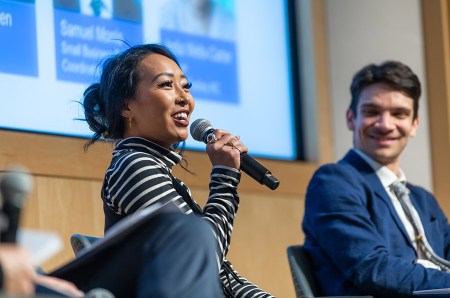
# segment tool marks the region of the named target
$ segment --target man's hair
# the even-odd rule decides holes
[[[379,83],[384,83],[394,90],[401,92],[413,100],[413,119],[416,119],[418,115],[419,100],[421,93],[421,84],[416,74],[406,65],[397,61],[387,61],[380,65],[370,64],[364,67],[354,75],[350,88],[352,99],[349,107],[355,116],[357,115],[357,108],[362,91],[368,86]]]

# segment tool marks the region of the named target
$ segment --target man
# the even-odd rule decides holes
[[[444,259],[450,259],[450,228],[446,217],[433,196],[422,188],[406,183],[409,193],[408,199],[394,192],[393,186],[395,181],[405,182],[406,178],[400,167],[400,156],[410,137],[415,135],[419,124],[418,113],[418,102],[421,92],[420,82],[409,67],[399,62],[389,61],[379,65],[370,64],[354,75],[351,87],[352,100],[346,114],[347,126],[353,133],[353,147],[339,163],[322,166],[314,175],[308,187],[305,206],[305,213],[302,226],[305,234],[305,247],[311,256],[316,277],[323,295],[372,295],[376,297],[410,297],[415,290],[450,287],[449,263]]]

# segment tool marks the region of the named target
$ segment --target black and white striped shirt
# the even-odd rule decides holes
[[[113,152],[112,162],[106,173],[102,190],[102,198],[104,202],[105,218],[105,231],[118,221],[130,214],[158,202],[163,203],[173,201],[186,215],[194,212],[175,188],[172,173],[172,167],[178,164],[182,158],[178,153],[171,151],[143,138],[133,137],[118,142]],[[223,166],[214,166],[211,173],[211,178],[209,186],[210,191],[208,200],[201,213],[202,217],[210,223],[218,244],[217,259],[220,277],[227,296],[234,297],[273,297],[239,275],[225,258],[229,248],[234,219],[239,205],[239,197],[237,191],[237,187],[240,181],[240,172],[235,169]],[[197,203],[193,200],[189,188],[177,179],[193,203],[201,210]]]

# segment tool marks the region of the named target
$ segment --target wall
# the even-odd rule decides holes
[[[425,48],[426,64],[428,88],[430,130],[434,192],[447,215],[450,211],[450,184],[448,183],[450,176],[450,82],[450,0],[439,0],[427,1],[423,0],[422,3],[424,26]]]

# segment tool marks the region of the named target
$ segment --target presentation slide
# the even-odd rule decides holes
[[[0,128],[86,138],[93,136],[84,119],[81,104],[83,91],[92,83],[98,82],[102,59],[125,49],[131,45],[146,43],[162,43],[171,49],[179,60],[183,70],[193,85],[191,90],[196,102],[195,110],[191,117],[191,123],[198,118],[208,119],[214,127],[225,129],[239,136],[248,147],[250,154],[259,157],[289,160],[296,159],[296,128],[293,91],[290,38],[289,33],[287,0],[45,0],[0,0],[0,87],[1,93]],[[186,142],[186,149],[204,150],[205,145],[190,138]]]

